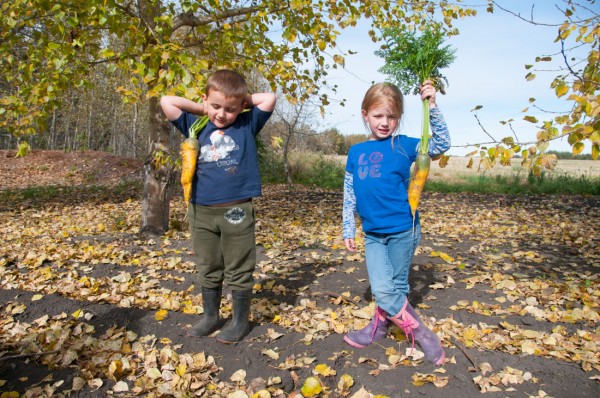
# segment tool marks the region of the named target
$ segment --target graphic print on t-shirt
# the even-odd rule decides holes
[[[361,153],[358,159],[358,176],[362,181],[368,177],[375,178],[379,178],[381,175],[380,171],[381,163],[383,159],[383,153],[376,151],[369,154]]]
[[[207,162],[214,162],[228,158],[230,153],[236,148],[236,144],[231,137],[227,135],[221,130],[215,130],[210,136],[211,144],[203,145],[200,152],[200,160]]]

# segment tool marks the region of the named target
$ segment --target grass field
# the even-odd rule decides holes
[[[431,163],[429,178],[436,180],[441,179],[445,180],[452,179],[463,179],[459,177],[491,176],[502,175],[504,176],[515,175],[520,173],[527,177],[528,171],[520,166],[521,159],[513,159],[511,166],[505,166],[497,165],[487,171],[483,169],[479,170],[479,158],[473,158],[473,168],[467,168],[470,158],[451,156],[447,166],[442,169],[437,161]],[[596,177],[600,176],[600,160],[566,160],[562,159],[558,161],[555,170],[545,170],[549,175],[560,176],[566,175],[572,177]],[[345,164],[346,160],[345,156],[330,157],[338,160],[341,164]]]
[[[473,158],[473,168],[467,168],[469,161],[469,157],[451,157],[446,168],[440,168],[439,162],[432,162],[429,178],[433,180],[442,180],[449,182],[456,179],[461,180],[465,177],[486,176],[492,177],[498,175],[507,176],[521,174],[526,178],[528,171],[520,166],[520,159],[513,159],[512,166],[503,166],[497,165],[493,168],[488,170],[483,169],[479,170],[479,159]],[[555,170],[544,170],[548,176],[562,176],[566,175],[572,177],[596,177],[600,176],[600,161],[588,160],[559,160]]]
[[[473,166],[468,168],[470,157],[451,157],[446,167],[441,168],[438,161],[432,162],[425,190],[439,192],[464,192],[518,194],[583,194],[600,195],[600,161],[588,160],[575,160],[559,159],[554,171],[544,169],[541,176],[533,177],[526,168],[520,166],[521,159],[513,159],[511,166],[496,165],[490,169],[479,168],[480,158],[473,158]],[[343,166],[346,160],[345,156],[337,156],[332,158]]]

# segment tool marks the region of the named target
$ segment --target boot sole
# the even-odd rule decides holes
[[[364,348],[368,345],[362,345],[353,341],[346,336],[343,337],[345,338],[343,338],[346,343],[356,348]]]
[[[215,329],[205,334],[194,334],[187,332],[186,331],[186,336],[193,337],[205,337],[209,336],[214,333],[217,329]]]
[[[226,340],[218,337],[220,336],[218,335],[217,334],[216,340],[221,343],[226,344],[234,344],[240,341],[241,341],[249,334],[250,330],[249,328],[241,334],[239,338],[230,340]]]
[[[445,363],[446,355],[444,351],[443,354],[441,358],[437,361],[434,363],[437,365],[443,365]]]
[[[186,330],[186,335],[190,337],[204,337],[209,336],[219,329],[221,325],[222,320],[219,320],[216,325],[212,328],[206,333],[202,334],[195,334],[190,332],[193,328]]]
[[[217,340],[218,342],[223,344],[232,345],[237,343],[242,340],[241,339],[239,340],[231,341],[219,339],[217,337]]]
[[[246,335],[243,335],[243,336],[236,340],[229,340],[219,339],[217,336],[216,340],[221,343],[226,344],[234,344],[239,342],[243,340]]]

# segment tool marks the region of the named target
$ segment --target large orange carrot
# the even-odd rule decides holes
[[[412,178],[411,178],[408,189],[408,199],[412,214],[414,219],[417,210],[421,195],[429,173],[431,160],[428,153],[429,145],[429,99],[422,100],[423,110],[423,120],[422,133],[418,156],[416,160]]]
[[[198,119],[189,129],[189,137],[181,143],[180,150],[182,163],[181,168],[181,176],[180,181],[182,185],[184,193],[184,199],[187,206],[191,197],[192,181],[196,171],[196,164],[200,148],[197,137],[208,121],[208,117],[205,116]]]
[[[402,90],[407,93],[411,91],[416,95],[420,93],[420,86],[427,80],[434,82],[440,92],[444,94],[443,81],[448,81],[441,73],[441,69],[449,66],[455,60],[455,51],[448,46],[443,46],[445,32],[430,24],[418,34],[414,32],[404,32],[393,29],[384,29],[383,34],[386,44],[386,50],[377,51],[377,55],[385,57],[385,66],[380,70],[391,76],[398,84]],[[430,160],[428,155],[429,133],[429,102],[427,98],[423,102],[423,122],[421,140],[413,176],[410,181],[408,190],[410,206],[414,221],[421,194],[429,172]]]
[[[182,163],[181,176],[180,180],[183,188],[185,204],[189,202],[191,195],[192,182],[196,169],[196,162],[199,151],[199,141],[195,138],[187,138],[182,143],[180,148]]]

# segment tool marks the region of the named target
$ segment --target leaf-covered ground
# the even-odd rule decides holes
[[[202,309],[188,233],[182,223],[184,206],[180,198],[172,202],[173,229],[161,238],[150,239],[137,235],[141,211],[137,191],[82,191],[48,202],[9,194],[0,197],[0,392],[8,395],[93,397],[116,396],[225,396],[240,397],[333,396],[525,397],[600,397],[600,240],[599,236],[600,198],[568,196],[525,197],[425,194],[422,203],[423,240],[411,270],[412,301],[443,342],[448,358],[443,366],[425,364],[397,328],[391,328],[387,339],[361,350],[345,345],[343,334],[368,322],[373,310],[362,253],[352,255],[342,248],[340,220],[342,193],[302,187],[266,185],[263,198],[256,200],[258,257],[251,332],[239,345],[221,345],[214,337],[190,338],[184,331],[200,319]],[[220,310],[224,317],[231,316],[231,303],[226,297]]]

